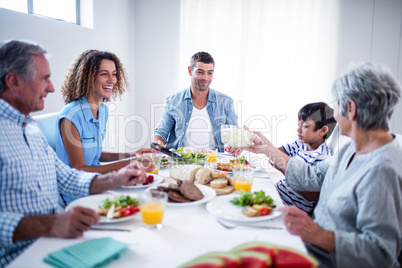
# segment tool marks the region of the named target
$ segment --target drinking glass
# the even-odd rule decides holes
[[[233,175],[234,179],[235,189],[238,193],[241,189],[247,192],[250,192],[251,190],[254,177],[255,169],[251,167],[245,166],[236,166],[234,167],[233,168]]]
[[[145,169],[147,173],[159,174],[160,166],[162,156],[160,154],[156,153],[144,153],[142,156],[143,158],[148,160],[148,162],[143,163]]]
[[[163,217],[168,198],[168,194],[165,192],[159,191],[161,192],[146,192],[140,196],[140,200],[139,200],[142,219],[143,222],[147,228],[161,229],[163,225],[162,224]]]
[[[216,163],[217,161],[218,152],[217,149],[212,149],[214,150],[208,150],[208,158],[207,162],[210,163]]]

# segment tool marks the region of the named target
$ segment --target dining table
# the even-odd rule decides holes
[[[110,237],[118,241],[128,244],[127,248],[120,254],[119,258],[109,263],[106,267],[139,267],[143,268],[166,267],[179,267],[197,257],[210,252],[226,252],[244,243],[251,242],[265,242],[294,249],[306,253],[306,249],[300,237],[290,234],[283,225],[281,213],[264,221],[250,222],[240,222],[228,220],[215,213],[211,213],[207,208],[208,203],[225,196],[214,196],[210,201],[184,205],[167,205],[163,219],[163,227],[159,229],[149,229],[142,222],[140,212],[128,220],[111,223],[98,224],[84,233],[82,237],[69,239],[41,237],[37,240],[9,265],[9,267],[53,267],[43,261],[48,254],[76,244],[96,238]],[[255,173],[251,192],[262,190],[274,199],[278,208],[281,204],[274,182],[284,176],[273,168],[259,168]],[[118,195],[125,194],[138,196],[148,189],[146,186],[141,188],[121,188],[108,191],[104,194]],[[161,168],[158,175],[164,179],[170,177],[170,168]],[[230,195],[235,196],[236,192]]]

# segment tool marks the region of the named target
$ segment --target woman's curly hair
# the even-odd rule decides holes
[[[112,91],[112,97],[121,96],[128,87],[127,75],[123,66],[118,57],[114,54],[109,52],[94,50],[86,50],[75,60],[66,75],[61,91],[66,104],[76,100],[81,99],[84,95],[87,99],[95,94],[95,86],[96,76],[99,70],[102,60],[109,60],[113,61],[116,67],[116,83]],[[109,99],[105,99],[105,101],[110,101]]]

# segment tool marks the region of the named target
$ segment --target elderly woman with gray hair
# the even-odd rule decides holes
[[[401,94],[400,83],[383,67],[369,63],[364,63],[342,75],[333,84],[332,92],[336,100],[335,115],[341,134],[348,136],[353,140],[347,144],[334,156],[327,161],[312,166],[296,159],[288,159],[260,133],[256,132],[259,138],[249,150],[258,153],[265,153],[278,168],[285,167],[285,175],[287,184],[294,189],[302,191],[321,191],[318,203],[314,211],[313,219],[306,213],[293,206],[286,206],[281,209],[284,213],[283,219],[289,232],[302,238],[309,252],[319,259],[323,267],[400,267],[401,242],[402,234],[402,149],[395,136],[389,133],[389,121]]]

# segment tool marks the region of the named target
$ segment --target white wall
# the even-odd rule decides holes
[[[345,70],[350,62],[358,62],[364,60],[370,60],[374,62],[384,64],[402,81],[402,38],[402,1],[398,0],[341,0],[339,6],[340,22],[339,27],[338,62],[337,64],[339,73]],[[390,123],[391,132],[401,134],[402,132],[402,104],[401,100],[396,108],[393,118]]]
[[[52,79],[57,92],[48,96],[43,113],[59,111],[63,105],[60,89],[66,70],[77,55],[83,51],[90,48],[112,51],[118,55],[127,69],[131,86],[130,91],[124,94],[122,101],[117,101],[110,106],[109,133],[106,142],[106,147],[115,151],[123,151],[148,145],[153,130],[159,118],[161,107],[167,94],[180,90],[179,81],[179,73],[187,71],[179,65],[180,59],[180,0],[121,0],[117,1],[98,0],[94,2],[94,30],[7,10],[0,8],[0,40],[15,38],[32,40],[41,44],[53,55],[50,61],[52,72]],[[371,60],[386,64],[402,80],[402,49],[401,40],[402,0],[338,0],[340,11],[338,65],[339,72],[343,71],[349,63],[364,60]],[[391,129],[394,133],[402,133],[402,103],[399,103],[396,114],[393,119]]]
[[[90,29],[72,24],[44,18],[0,8],[0,40],[17,39],[30,40],[40,44],[51,54],[50,63],[52,74],[52,79],[56,92],[48,95],[45,101],[45,109],[40,112],[33,113],[33,115],[59,111],[64,105],[60,91],[64,76],[74,59],[85,50],[90,49],[106,50],[115,53],[122,61],[129,75],[129,82],[131,82],[131,90],[123,95],[123,101],[116,100],[115,105],[110,106],[110,115],[109,134],[106,140],[106,146],[115,151],[119,150],[119,141],[124,141],[127,133],[128,138],[133,135],[133,130],[122,127],[118,128],[113,127],[117,115],[123,115],[127,116],[134,113],[133,100],[134,61],[133,63],[134,53],[133,29],[134,24],[133,15],[133,2],[129,0],[122,0],[111,2],[107,0],[95,0],[94,5],[94,28]]]
[[[134,82],[135,88],[135,103],[134,101],[136,115],[135,122],[135,141],[138,146],[149,146],[150,139],[159,120],[166,95],[182,89],[179,86],[179,73],[186,70],[179,69],[180,49],[180,0],[136,0],[134,17],[135,25],[134,31],[135,39],[135,44],[134,48],[135,56]]]

